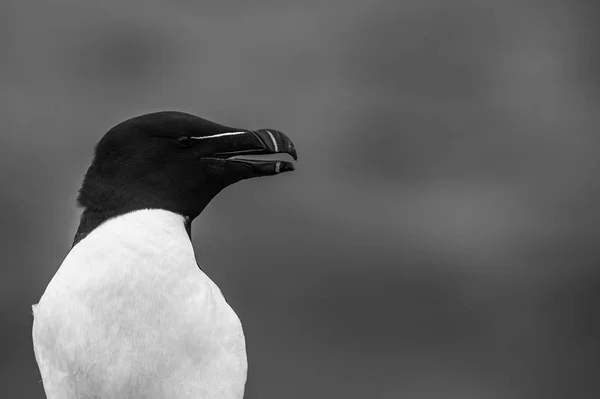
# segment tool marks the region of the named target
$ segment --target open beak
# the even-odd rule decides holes
[[[295,170],[294,166],[290,161],[271,159],[261,159],[260,156],[271,154],[288,154],[295,160],[297,160],[297,153],[293,143],[285,134],[277,130],[271,129],[258,129],[260,130],[248,131],[242,135],[235,137],[236,141],[229,144],[234,144],[229,151],[220,151],[212,155],[213,157],[226,160],[229,162],[236,162],[243,163],[252,167],[259,173],[263,175],[270,175]]]

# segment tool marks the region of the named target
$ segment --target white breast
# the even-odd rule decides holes
[[[162,210],[140,210],[109,220],[93,231],[72,249],[48,286],[34,311],[33,343],[47,398],[243,398],[247,366],[244,334],[238,317],[225,300],[219,289],[197,266],[191,242],[187,236],[181,216]]]

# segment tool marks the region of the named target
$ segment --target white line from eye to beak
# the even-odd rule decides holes
[[[201,136],[189,137],[192,139],[202,140],[226,136],[231,136],[236,135],[245,134],[248,132],[240,131],[238,132],[231,132],[223,133],[207,136]]]
[[[275,152],[278,152],[278,146],[274,136],[273,135],[269,130],[266,130],[266,131],[269,135],[274,145],[274,148]]]

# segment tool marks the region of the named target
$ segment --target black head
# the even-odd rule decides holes
[[[85,208],[75,242],[77,242],[103,221],[109,218],[135,210],[149,208],[165,209],[182,215],[192,221],[222,189],[238,181],[250,178],[276,174],[294,169],[290,162],[279,160],[250,159],[251,155],[286,153],[297,159],[293,143],[282,133],[274,129],[249,130],[226,127],[189,114],[178,112],[159,112],[136,117],[121,123],[109,130],[96,146],[94,159],[85,176],[79,195],[78,203]]]

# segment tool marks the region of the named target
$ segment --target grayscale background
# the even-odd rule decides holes
[[[300,157],[296,173],[242,182],[219,194],[193,226],[198,261],[223,290],[245,325],[250,366],[246,398],[506,399],[591,398],[600,397],[600,323],[597,311],[600,300],[600,182],[598,174],[600,111],[600,8],[598,1],[374,0],[205,2],[193,1],[59,1],[5,0],[0,2],[0,319],[0,396],[4,398],[43,398],[43,391],[31,346],[31,310],[68,251],[77,223],[76,193],[97,141],[114,124],[138,114],[160,110],[183,110],[233,127],[281,129],[294,140]]]

